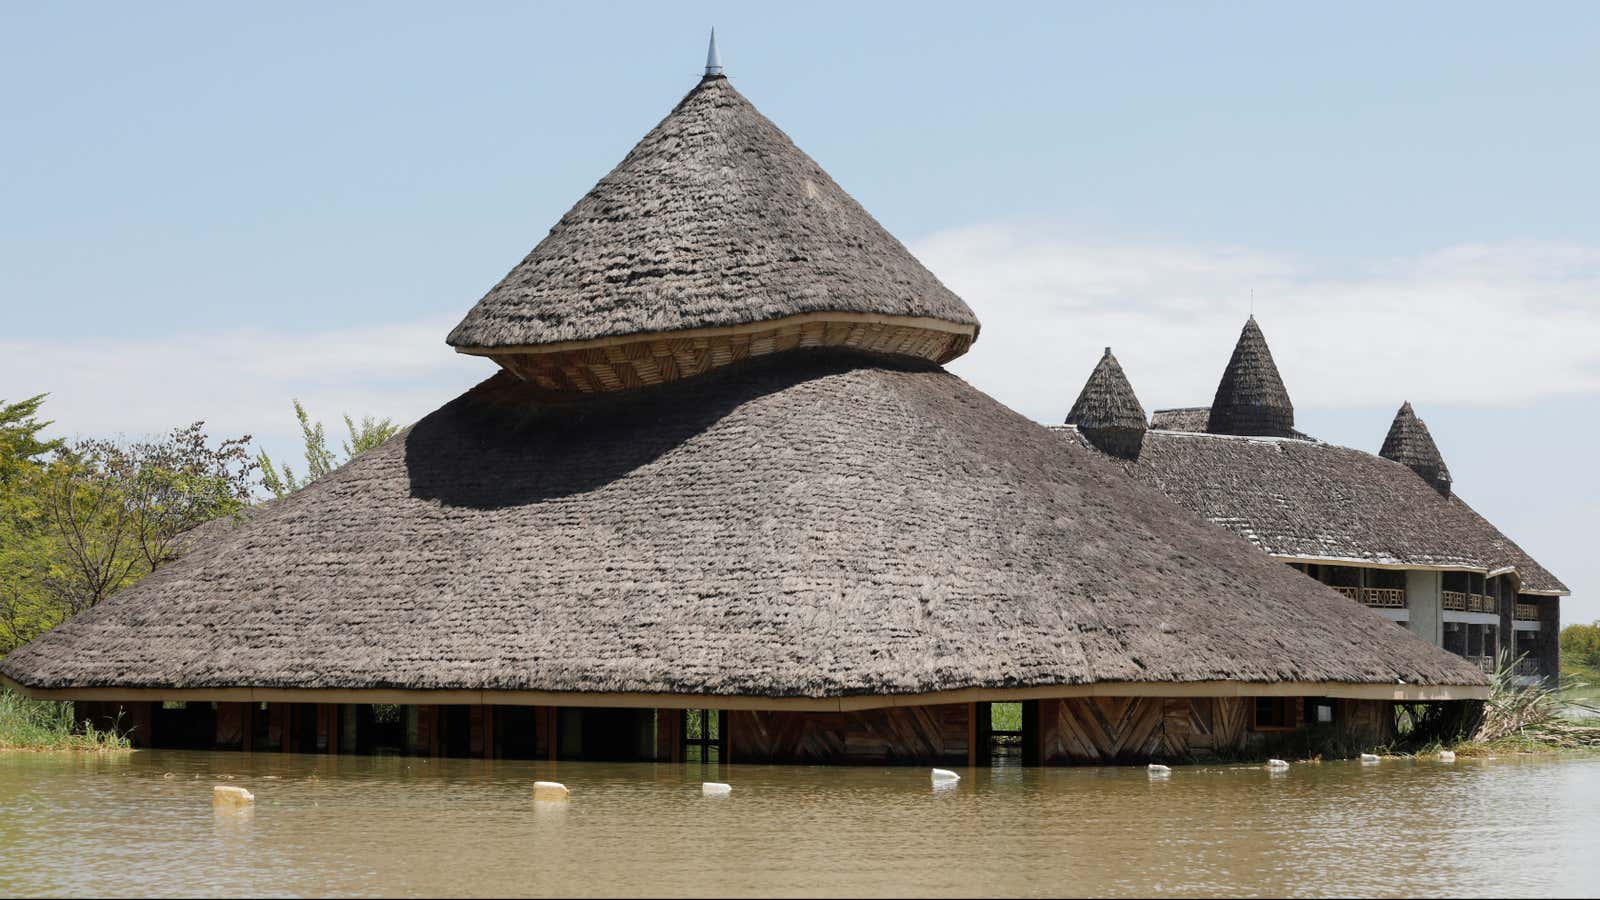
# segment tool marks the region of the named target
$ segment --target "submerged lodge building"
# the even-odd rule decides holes
[[[942,368],[979,338],[979,318],[729,83],[713,59],[703,80],[470,311],[447,339],[458,352],[485,357],[498,371],[385,443],[298,492],[197,532],[177,560],[0,661],[0,681],[33,697],[75,700],[79,717],[128,729],[139,746],[472,755],[559,759],[979,763],[988,760],[990,703],[1021,703],[1023,759],[1033,763],[1100,763],[1257,754],[1292,746],[1365,747],[1393,736],[1396,703],[1468,705],[1488,695],[1481,667],[1392,622],[1393,615],[1278,563],[1171,487],[1164,460],[1198,484],[1185,450],[1266,443],[1148,428],[1142,417],[1078,423],[1083,442],[1026,420]],[[1457,574],[1472,597],[1494,588],[1526,592],[1524,568],[1474,556],[1437,561],[1441,609]],[[1278,440],[1287,453],[1337,453],[1308,441]],[[1143,450],[1107,454],[1120,435]],[[1330,549],[1315,565],[1349,563]]]
[[[1210,522],[1234,532],[1271,556],[1388,618],[1424,640],[1467,659],[1488,674],[1512,665],[1516,683],[1555,685],[1559,678],[1559,601],[1569,593],[1566,586],[1453,492],[1451,474],[1427,427],[1407,401],[1399,408],[1377,455],[1321,442],[1295,429],[1293,406],[1259,324],[1252,315],[1243,329],[1209,407],[1157,410],[1148,422],[1129,380],[1109,347],[1095,366],[1060,430],[1082,446],[1099,449],[1131,475]]]

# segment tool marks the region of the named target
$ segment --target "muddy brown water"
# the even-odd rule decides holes
[[[1600,758],[1403,761],[1298,765],[1281,775],[1256,767],[1176,767],[1168,780],[1152,781],[1142,769],[972,769],[952,788],[934,788],[926,768],[815,768],[440,760],[142,751],[122,756],[0,753],[0,895],[403,896],[634,895],[1251,895],[1590,894],[1600,889]],[[247,813],[213,811],[211,793],[217,783],[247,787],[258,799]],[[540,779],[564,781],[573,791],[564,804],[532,800],[531,784]],[[728,781],[735,790],[726,798],[701,797],[702,780]]]

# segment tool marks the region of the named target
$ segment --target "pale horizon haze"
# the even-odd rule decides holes
[[[276,458],[298,456],[292,397],[337,433],[342,413],[413,421],[494,371],[445,347],[445,332],[698,81],[712,25],[731,81],[976,310],[983,333],[953,371],[1026,416],[1050,424],[1063,417],[1104,346],[1113,347],[1147,410],[1208,404],[1240,328],[1254,310],[1309,434],[1375,453],[1400,402],[1411,401],[1438,441],[1461,495],[1572,587],[1562,623],[1600,619],[1600,566],[1591,547],[1600,506],[1593,447],[1600,437],[1600,52],[1600,6],[1592,4],[812,4],[774,9],[731,4],[425,4],[85,5],[0,8],[0,94],[8,127],[0,148],[0,402],[48,392],[45,412],[60,436],[149,434],[203,418],[215,437],[249,433]]]

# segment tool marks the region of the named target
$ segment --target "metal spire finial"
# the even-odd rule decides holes
[[[723,70],[718,52],[714,28],[712,27],[706,63],[705,76],[723,76]]]

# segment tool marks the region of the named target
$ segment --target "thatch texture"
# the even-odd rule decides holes
[[[546,238],[469,312],[447,339],[458,348],[474,351],[746,324],[811,313],[844,313],[927,318],[975,329],[978,320],[962,300],[946,288],[806,154],[722,77],[707,77],[557,224]]]
[[[1295,437],[1293,407],[1261,329],[1252,315],[1245,325],[1220,382],[1210,409],[1207,432],[1222,434]]]
[[[698,378],[561,406],[540,406],[532,387],[502,372],[331,475],[196,544],[188,555],[0,661],[0,672],[29,688],[206,687],[493,689],[815,697],[1125,681],[1341,682],[1386,685],[1483,685],[1482,673],[1184,511],[1094,451],[1067,443],[943,371],[820,352],[767,357]]]
[[[1207,432],[1210,416],[1210,407],[1188,407],[1154,411],[1151,418],[1150,427],[1155,429],[1190,432]]]
[[[1416,416],[1410,402],[1405,402],[1398,411],[1385,438],[1379,456],[1409,467],[1442,494],[1450,492],[1451,476],[1439,450],[1424,422]]]
[[[1125,457],[1137,456],[1146,426],[1145,413],[1132,387],[1118,361],[1107,346],[1104,354],[1093,370],[1065,420],[1067,425],[1074,425],[1102,451]]]
[[[1317,442],[1286,439],[1259,439],[1153,430],[1146,435],[1140,458],[1124,467],[1136,477],[1207,520],[1227,528],[1273,556],[1358,564],[1456,568],[1488,572],[1515,569],[1526,592],[1565,593],[1567,588],[1458,497],[1439,494],[1404,465],[1361,451]],[[1063,428],[1076,442],[1082,439]]]

